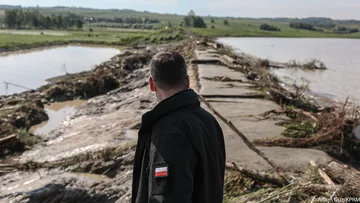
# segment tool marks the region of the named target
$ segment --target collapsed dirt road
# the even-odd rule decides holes
[[[161,50],[176,50],[181,52],[186,58],[189,63],[189,74],[191,78],[192,88],[198,91],[214,108],[231,121],[251,140],[265,138],[280,137],[285,128],[277,125],[278,120],[266,119],[261,115],[271,110],[281,110],[280,106],[272,101],[267,100],[268,93],[257,90],[251,75],[232,69],[235,67],[251,65],[255,61],[248,61],[244,64],[239,64],[233,61],[218,62],[231,57],[226,57],[215,47],[205,43],[190,40],[181,44],[151,47],[141,50],[134,50],[115,57],[99,66],[94,73],[89,73],[90,77],[95,78],[96,74],[101,75],[102,80],[109,81],[117,87],[106,90],[101,88],[95,93],[104,95],[96,96],[91,87],[84,89],[93,96],[56,130],[42,137],[42,141],[20,155],[0,161],[0,202],[36,202],[40,203],[57,202],[116,202],[120,203],[129,201],[131,193],[132,164],[137,134],[137,130],[140,126],[141,115],[156,105],[156,97],[148,90],[147,78],[149,74],[146,64],[155,53]],[[288,173],[303,171],[311,167],[310,161],[320,165],[326,165],[333,160],[325,152],[313,149],[299,149],[279,147],[257,147],[263,152],[281,168]],[[239,167],[244,167],[252,171],[265,172],[271,171],[271,167],[245,145],[241,139],[223,122],[219,122],[223,128],[227,151],[227,162],[232,163]],[[235,184],[232,178],[226,180],[226,194],[232,194],[235,189],[237,196],[243,191],[251,190],[257,191],[263,186],[268,184],[255,179],[250,186],[236,175]],[[77,89],[76,77],[71,79],[74,83],[59,82],[57,87],[50,87],[51,92],[57,99],[70,94],[64,86]],[[69,98],[78,98],[72,95],[83,95],[81,91],[71,91]],[[268,191],[275,190],[278,186],[271,185],[266,187]],[[264,176],[261,180],[277,180]],[[95,84],[99,84],[104,87],[100,80],[95,80]],[[236,199],[232,202],[243,202],[243,200]]]

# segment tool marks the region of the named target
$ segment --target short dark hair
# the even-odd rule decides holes
[[[155,55],[151,60],[149,65],[150,69],[150,73],[157,86],[158,86],[162,89],[166,89],[185,86],[186,82],[187,71],[185,59],[178,52],[172,51],[166,52],[161,52]]]

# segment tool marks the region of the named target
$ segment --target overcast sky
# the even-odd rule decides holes
[[[142,11],[146,10],[149,11],[163,13],[171,13],[186,14],[191,8],[199,15],[225,16],[248,17],[329,17],[339,19],[360,19],[360,0],[95,0],[21,0],[0,0],[0,4],[4,4],[28,6],[55,6],[59,5],[66,6],[74,6],[96,8],[101,8],[132,9]]]

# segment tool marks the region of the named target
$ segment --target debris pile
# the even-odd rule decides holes
[[[231,50],[224,47],[217,50],[227,56],[215,61],[207,63],[220,63],[248,75],[260,91],[268,92],[268,99],[273,100],[281,106],[283,110],[273,110],[262,114],[263,119],[277,119],[281,121],[277,124],[287,127],[282,137],[270,139],[258,139],[251,143],[260,146],[275,146],[301,148],[310,148],[321,149],[338,160],[323,166],[317,166],[315,162],[311,162],[312,167],[307,172],[283,172],[282,176],[287,178],[285,183],[276,171],[266,173],[237,167],[234,163],[227,164],[227,170],[225,184],[225,202],[288,202],[331,201],[335,198],[357,197],[360,193],[360,172],[356,169],[359,168],[360,141],[356,140],[353,134],[354,127],[360,123],[360,113],[359,108],[348,108],[347,102],[342,106],[323,107],[307,98],[306,88],[294,86],[288,88],[281,84],[278,78],[270,73],[268,69],[269,65],[268,61],[254,60],[250,57],[234,55]],[[304,69],[324,69],[323,63],[313,62],[303,66]],[[220,81],[224,78],[204,78]],[[211,46],[204,42],[202,46]],[[223,59],[232,64],[226,64]],[[227,125],[232,123],[228,120]]]

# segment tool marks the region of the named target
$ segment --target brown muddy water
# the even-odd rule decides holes
[[[304,62],[314,59],[322,60],[329,70],[321,71],[306,72],[298,69],[277,69],[272,71],[283,81],[290,84],[308,85],[312,94],[327,97],[340,102],[344,102],[348,96],[356,104],[360,104],[360,84],[358,81],[360,77],[360,40],[354,39],[323,39],[301,38],[219,38],[218,41],[231,46],[237,51],[273,61],[286,62],[293,60]]]
[[[56,129],[60,126],[61,122],[65,120],[67,116],[71,115],[74,111],[76,107],[86,102],[85,100],[72,100],[74,101],[61,102],[57,103],[53,103],[49,105],[45,105],[45,110],[48,116],[49,116],[49,120],[38,125],[34,126],[30,129],[30,132],[37,135],[43,135],[47,134]]]
[[[0,55],[0,95],[19,93],[25,91],[26,89],[12,85],[7,86],[4,82],[12,83],[21,86],[31,89],[35,89],[47,83],[46,79],[68,73],[74,73],[91,70],[94,66],[103,62],[120,53],[120,48],[113,48],[97,46],[85,46],[71,45],[69,46],[64,46],[32,51],[18,52],[5,55]]]

